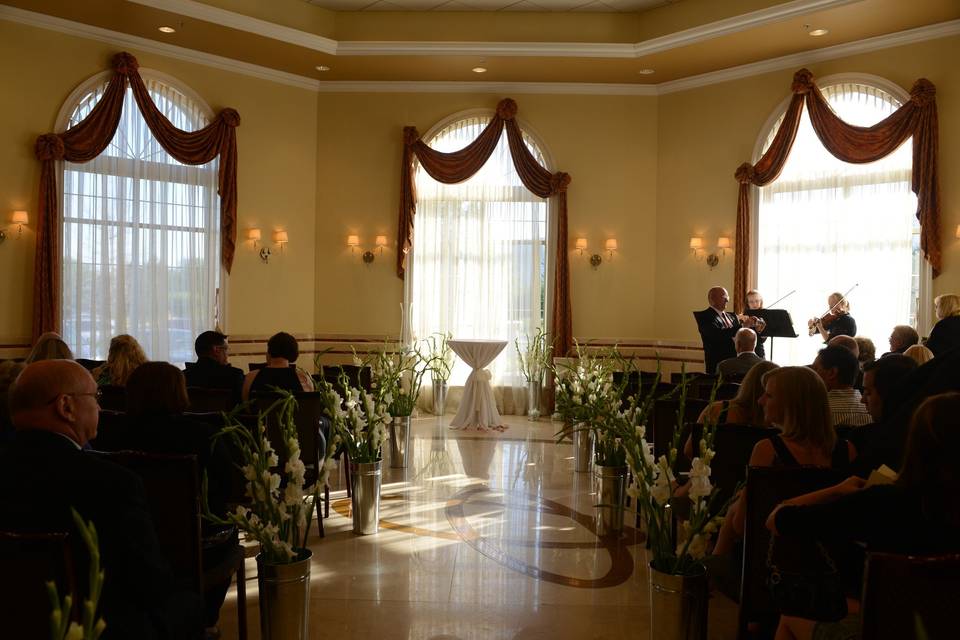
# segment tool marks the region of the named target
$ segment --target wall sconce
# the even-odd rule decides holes
[[[587,248],[587,238],[577,238],[575,242],[575,248],[578,252],[578,255],[583,255],[583,251]]]
[[[374,242],[376,251],[382,255],[384,247],[389,243],[386,235],[377,235]],[[358,235],[350,234],[347,238],[347,244],[351,249],[352,254],[360,245],[360,240]],[[364,250],[361,256],[362,261],[369,266],[375,259],[374,250]]]
[[[718,265],[722,257],[726,256],[727,252],[732,250],[732,245],[730,237],[722,236],[717,239],[716,252],[707,253],[702,237],[698,236],[692,236],[689,241],[689,248],[697,260],[705,258],[706,262],[711,270]]]
[[[246,234],[247,240],[252,242],[252,247],[255,249],[258,243],[261,239],[261,230],[258,228],[249,228]]]
[[[352,254],[359,245],[359,237],[356,235],[348,235],[347,240],[347,245],[350,247]]]
[[[283,253],[285,245],[288,241],[288,232],[284,230],[275,230],[272,235],[272,241],[280,246],[281,253]]]
[[[694,256],[699,260],[703,255],[703,241],[702,237],[691,237],[689,241],[689,247]]]
[[[29,220],[28,212],[20,210],[12,212],[10,220],[12,224],[18,225],[18,240],[22,235],[22,226],[28,224]],[[6,232],[0,229],[0,244],[6,239]]]
[[[608,238],[605,243],[605,248],[608,254],[609,259],[613,257],[613,253],[618,250],[618,241],[614,238]]]
[[[959,239],[960,239],[960,225],[958,225],[956,231],[956,238]]]
[[[377,248],[380,255],[382,255],[384,247],[388,246],[387,245],[387,236],[383,235],[378,235],[375,239],[375,244]]]
[[[727,251],[731,249],[731,241],[729,237],[722,237],[722,236],[718,238],[717,248],[720,250],[722,256],[725,256]]]

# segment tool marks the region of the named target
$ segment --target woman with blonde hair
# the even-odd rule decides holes
[[[148,360],[142,348],[134,337],[123,333],[111,339],[107,361],[92,371],[92,375],[100,386],[107,385],[124,386],[133,371]]]
[[[698,423],[729,424],[766,425],[763,410],[758,401],[763,392],[762,376],[779,366],[771,361],[762,361],[751,367],[742,381],[737,394],[733,399],[724,401],[716,401],[705,408],[697,419]]]
[[[74,356],[70,348],[63,340],[60,335],[54,332],[46,332],[39,337],[25,360],[25,364],[30,364],[37,361],[59,359],[73,360]]]
[[[925,344],[936,357],[960,345],[960,296],[953,294],[943,294],[934,299],[935,311],[938,321],[934,326],[928,339]]]
[[[778,467],[812,466],[845,470],[856,456],[856,450],[851,444],[837,437],[832,421],[826,387],[820,377],[809,367],[781,367],[768,372],[762,376],[764,392],[759,401],[763,408],[765,420],[781,429],[781,434],[759,442],[754,448],[749,462],[749,466]],[[745,498],[743,492],[731,507],[719,534],[715,554],[720,555],[730,552],[742,537],[745,518]]]
[[[922,365],[934,358],[934,354],[928,347],[919,344],[915,344],[906,349],[903,354],[904,355],[914,360],[918,365]]]

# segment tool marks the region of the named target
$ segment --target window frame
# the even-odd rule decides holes
[[[886,92],[904,103],[910,100],[910,93],[899,85],[882,77],[870,74],[850,72],[829,75],[818,79],[817,86],[823,88],[835,85],[852,83],[868,85]],[[928,335],[933,323],[933,283],[932,268],[927,260],[921,257],[916,330],[922,335]],[[760,187],[751,184],[750,211],[749,210],[751,235],[750,242],[750,264],[748,289],[755,288],[758,282],[759,258],[759,225]],[[792,96],[787,94],[774,109],[760,128],[753,150],[752,162],[756,163],[763,154],[764,146],[774,127],[786,111]]]

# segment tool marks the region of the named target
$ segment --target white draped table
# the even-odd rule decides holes
[[[461,359],[473,368],[466,381],[462,398],[457,414],[450,423],[451,428],[464,429],[471,427],[482,429],[491,428],[503,430],[501,417],[497,409],[492,387],[490,383],[491,373],[485,369],[505,347],[508,342],[500,340],[451,340],[447,343]]]

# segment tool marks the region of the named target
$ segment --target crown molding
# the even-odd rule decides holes
[[[416,82],[400,81],[331,81],[321,82],[317,92],[324,93],[480,93],[503,94],[507,93],[528,94],[601,95],[655,96],[659,93],[655,85],[600,83],[499,82],[465,82],[431,81]]]
[[[636,45],[615,43],[487,42],[376,41],[346,41],[338,43],[337,56],[389,56],[482,55],[493,57],[566,57],[589,58],[634,58]]]
[[[659,94],[667,94],[735,80],[785,69],[795,68],[814,63],[910,44],[952,36],[960,34],[960,19],[869,38],[862,40],[784,56],[662,83],[656,85]]]
[[[328,54],[336,54],[338,43],[334,40],[312,33],[277,24],[191,0],[126,0],[130,2],[190,17],[207,22],[281,41]]]
[[[36,27],[119,46],[168,57],[304,89],[316,90],[319,83],[316,79],[289,73],[237,60],[106,29],[0,4],[0,19]]]

